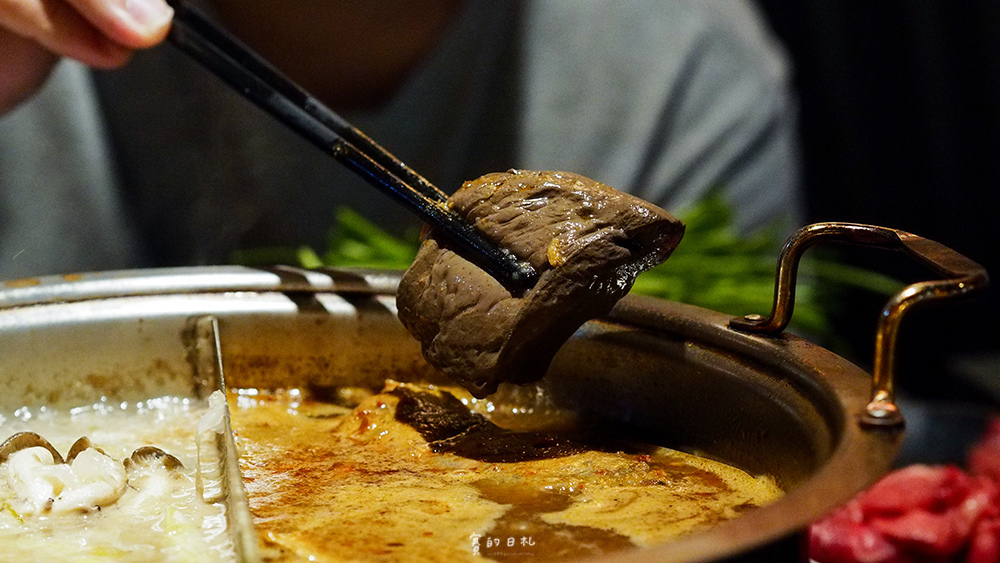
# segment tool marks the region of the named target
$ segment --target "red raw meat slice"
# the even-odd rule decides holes
[[[972,489],[966,499],[962,502],[961,509],[971,528],[976,521],[1000,517],[1000,484],[986,476],[973,476]]]
[[[986,478],[973,478],[955,468],[941,468],[942,494],[928,503],[926,491],[914,491],[914,496],[923,499],[925,506],[911,509],[904,513],[886,517],[872,514],[869,522],[871,526],[908,551],[935,557],[950,557],[958,553],[968,542],[978,521],[997,513],[997,486]],[[919,472],[910,472],[908,468],[897,473],[914,473],[925,478],[928,474],[922,467]],[[946,506],[942,505],[944,499],[953,504]],[[905,483],[910,479],[899,479],[898,483]],[[915,487],[922,480],[918,479],[913,481]],[[964,498],[955,498],[964,491]]]
[[[970,453],[968,457],[968,465],[970,470],[973,474],[986,476],[996,481],[1000,481],[1000,447],[993,444],[982,444],[974,448]]]
[[[888,515],[901,514],[918,508],[933,511],[942,511],[949,507],[957,506],[969,493],[972,485],[971,478],[963,471],[953,465],[933,466],[917,464],[891,472],[876,483],[869,489],[860,495],[859,500],[866,515]]]
[[[809,538],[809,554],[811,559],[820,563],[900,563],[906,560],[896,547],[883,536],[869,527],[854,521],[841,509],[811,526]]]
[[[993,418],[988,424],[984,435],[976,444],[969,453],[967,457],[967,465],[972,474],[986,476],[1000,483],[1000,418]]]
[[[978,522],[973,533],[965,563],[997,563],[1000,559],[1000,520],[993,519]]]
[[[813,559],[822,563],[850,562],[855,563],[921,561],[949,561],[967,547],[977,521],[998,516],[998,486],[989,479],[971,476],[953,466],[932,466],[916,465],[892,472],[860,495],[811,527],[810,552]],[[982,530],[982,548],[975,553],[983,555],[978,561],[988,561],[990,536]]]
[[[870,488],[810,527],[809,557],[820,563],[958,563],[1000,563],[1000,417],[995,417],[989,424],[983,437],[970,451],[967,462],[969,473],[954,466],[913,465],[888,474]]]
[[[971,531],[971,526],[966,526],[960,510],[956,508],[942,513],[934,513],[921,509],[915,509],[898,516],[886,518],[875,518],[870,521],[870,528],[882,534],[892,542],[907,551],[925,556],[940,557],[952,557],[965,545]]]

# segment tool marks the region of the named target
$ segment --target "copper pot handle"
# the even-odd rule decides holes
[[[895,347],[901,317],[911,306],[968,294],[986,287],[989,281],[987,273],[982,266],[940,243],[899,230],[862,224],[831,222],[810,225],[802,228],[790,237],[784,246],[778,260],[774,302],[771,312],[766,318],[756,314],[733,318],[729,324],[730,328],[747,332],[766,334],[779,334],[789,323],[792,314],[798,263],[805,250],[820,242],[847,243],[904,251],[944,278],[911,284],[892,297],[881,311],[877,327],[873,368],[873,382],[871,398],[862,416],[862,423],[881,426],[900,425],[903,420],[894,399],[894,369]]]

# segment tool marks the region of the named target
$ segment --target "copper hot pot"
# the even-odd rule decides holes
[[[586,323],[560,351],[542,384],[560,405],[633,428],[667,446],[702,453],[748,470],[773,474],[787,493],[780,501],[709,529],[658,546],[619,554],[616,559],[633,561],[786,560],[797,557],[802,529],[889,470],[902,439],[903,417],[894,401],[892,364],[895,337],[902,315],[913,305],[968,293],[987,285],[982,267],[937,243],[900,231],[855,224],[827,223],[804,228],[787,242],[780,258],[774,310],[766,317],[737,318],[685,304],[629,295],[607,317]],[[252,269],[240,267],[202,267],[84,274],[7,282],[0,293],[0,380],[4,389],[1,408],[91,400],[101,395],[128,400],[158,394],[200,395],[221,377],[234,386],[369,385],[425,370],[419,347],[395,318],[394,297],[398,272],[349,270]],[[782,331],[791,316],[796,266],[804,249],[823,241],[850,242],[900,250],[911,254],[945,279],[911,285],[890,300],[880,319],[873,376],[822,347]],[[228,492],[231,530],[241,558],[255,560],[254,535],[234,462]]]

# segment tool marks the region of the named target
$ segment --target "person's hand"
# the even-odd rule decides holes
[[[0,0],[0,114],[4,113],[29,96],[40,86],[59,57],[70,57],[95,68],[114,68],[125,63],[133,50],[150,47],[160,42],[166,37],[173,12],[164,0]]]

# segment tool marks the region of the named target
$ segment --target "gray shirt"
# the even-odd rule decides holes
[[[510,4],[473,0],[434,51],[385,108],[344,116],[448,193],[482,173],[510,168],[571,170],[642,197],[677,213],[712,189],[720,188],[737,209],[739,226],[746,231],[776,219],[795,227],[799,217],[795,100],[790,91],[787,60],[750,5],[732,0],[621,1],[585,0],[537,0]],[[222,263],[235,248],[308,244],[322,249],[337,206],[348,205],[398,234],[419,227],[417,219],[225,87],[168,44],[137,55],[123,70],[93,73],[64,61],[41,94],[0,121],[0,279],[46,274],[149,266]]]

